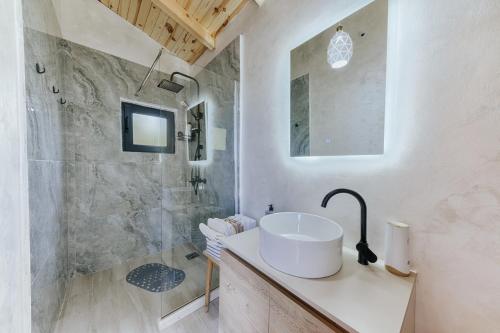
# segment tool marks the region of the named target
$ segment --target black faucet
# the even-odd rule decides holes
[[[377,262],[377,256],[369,249],[368,244],[366,238],[366,223],[367,209],[366,204],[364,200],[361,195],[356,192],[352,190],[346,189],[337,189],[328,193],[324,198],[321,205],[324,208],[326,208],[329,200],[337,194],[342,193],[349,194],[355,197],[358,201],[361,207],[361,239],[356,246],[358,253],[358,262],[363,265],[368,265],[368,262],[373,263]]]

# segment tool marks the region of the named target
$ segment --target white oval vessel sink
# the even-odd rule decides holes
[[[343,230],[340,225],[326,218],[309,214],[288,212],[290,213],[277,213],[265,216],[260,221],[260,253],[264,261],[279,271],[302,278],[320,278],[329,276],[338,272],[342,265]]]

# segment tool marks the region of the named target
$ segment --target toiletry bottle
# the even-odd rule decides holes
[[[271,204],[267,207],[269,208],[265,211],[265,215],[269,215],[274,213],[274,209],[273,204]]]

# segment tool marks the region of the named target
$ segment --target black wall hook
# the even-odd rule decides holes
[[[60,97],[59,102],[62,106],[63,105],[67,103],[67,101],[65,99],[61,98]]]
[[[37,64],[36,62],[36,70],[38,74],[42,74],[46,72],[45,66],[44,68],[43,66],[43,70],[38,62]]]
[[[52,92],[55,94],[57,94],[61,91],[58,89],[56,90],[55,86],[52,86]]]

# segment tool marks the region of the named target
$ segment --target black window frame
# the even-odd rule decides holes
[[[175,112],[155,108],[129,102],[122,101],[121,105],[122,111],[122,150],[125,152],[141,152],[154,153],[175,154]],[[167,146],[161,146],[135,145],[133,142],[133,118],[132,116],[134,113],[144,115],[157,117],[166,119],[167,142]]]

